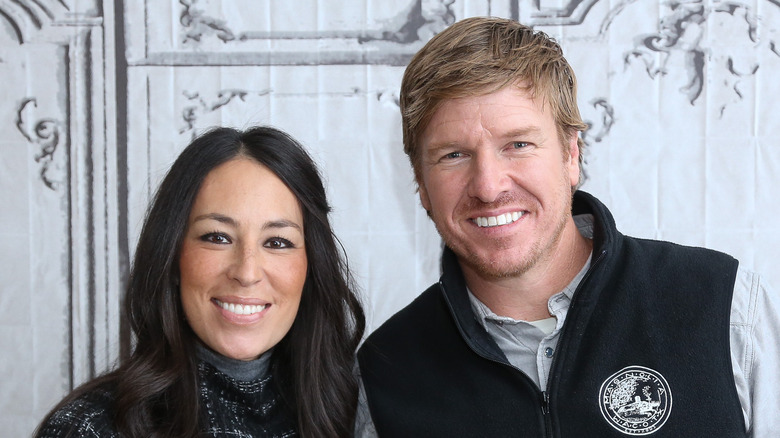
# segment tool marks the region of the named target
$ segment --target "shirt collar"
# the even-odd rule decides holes
[[[559,314],[561,308],[567,309],[577,287],[587,272],[591,264],[592,258],[591,253],[582,268],[572,280],[562,291],[551,296],[548,302],[548,308],[551,315],[555,315]],[[473,312],[484,327],[486,320],[490,320],[503,323],[516,323],[521,321],[508,317],[500,316],[496,314],[477,298],[466,285],[466,288]],[[580,214],[573,217],[576,226],[582,236],[589,239],[593,238],[594,217],[590,214]]]
[[[203,361],[208,363],[216,368],[221,372],[238,381],[252,381],[264,377],[268,374],[273,349],[268,350],[258,358],[253,360],[245,361],[229,358],[214,351],[204,345],[199,340],[196,344],[196,353],[198,358]]]

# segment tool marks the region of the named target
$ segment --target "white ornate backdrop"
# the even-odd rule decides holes
[[[619,226],[625,233],[726,250],[779,286],[780,206],[774,193],[780,181],[780,2],[776,0],[434,0],[364,1],[180,0],[176,1],[0,0],[0,350],[0,426],[3,436],[28,436],[44,413],[72,387],[108,368],[129,346],[128,329],[118,314],[122,291],[147,199],[174,157],[192,137],[209,126],[270,124],[289,131],[306,145],[323,168],[334,210],[333,221],[361,286],[372,329],[437,279],[440,240],[417,202],[408,162],[402,152],[397,98],[403,67],[419,46],[456,19],[477,15],[514,17],[558,38],[579,77],[581,109],[592,127],[586,134],[587,189],[611,206]]]

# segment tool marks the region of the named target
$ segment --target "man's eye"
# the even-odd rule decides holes
[[[230,244],[231,240],[225,235],[221,233],[208,233],[202,236],[201,235],[201,240],[211,243],[222,244]]]
[[[450,152],[444,156],[444,159],[456,159],[461,157],[463,153],[459,152]]]
[[[513,141],[512,146],[514,149],[521,149],[526,147],[530,144],[526,142],[514,142]]]
[[[279,237],[275,237],[270,239],[266,242],[264,246],[268,248],[276,249],[293,248],[294,244],[290,241],[286,239]]]

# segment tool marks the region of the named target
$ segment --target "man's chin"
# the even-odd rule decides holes
[[[520,257],[513,257],[508,254],[503,255],[499,257],[491,256],[482,256],[471,253],[461,253],[454,250],[458,256],[459,262],[474,273],[485,279],[502,279],[520,276],[528,271],[532,264]]]

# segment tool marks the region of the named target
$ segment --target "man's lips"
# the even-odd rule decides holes
[[[473,218],[472,221],[478,226],[483,228],[488,227],[493,227],[510,224],[520,219],[526,212],[524,211],[514,211],[492,216],[481,216]]]

